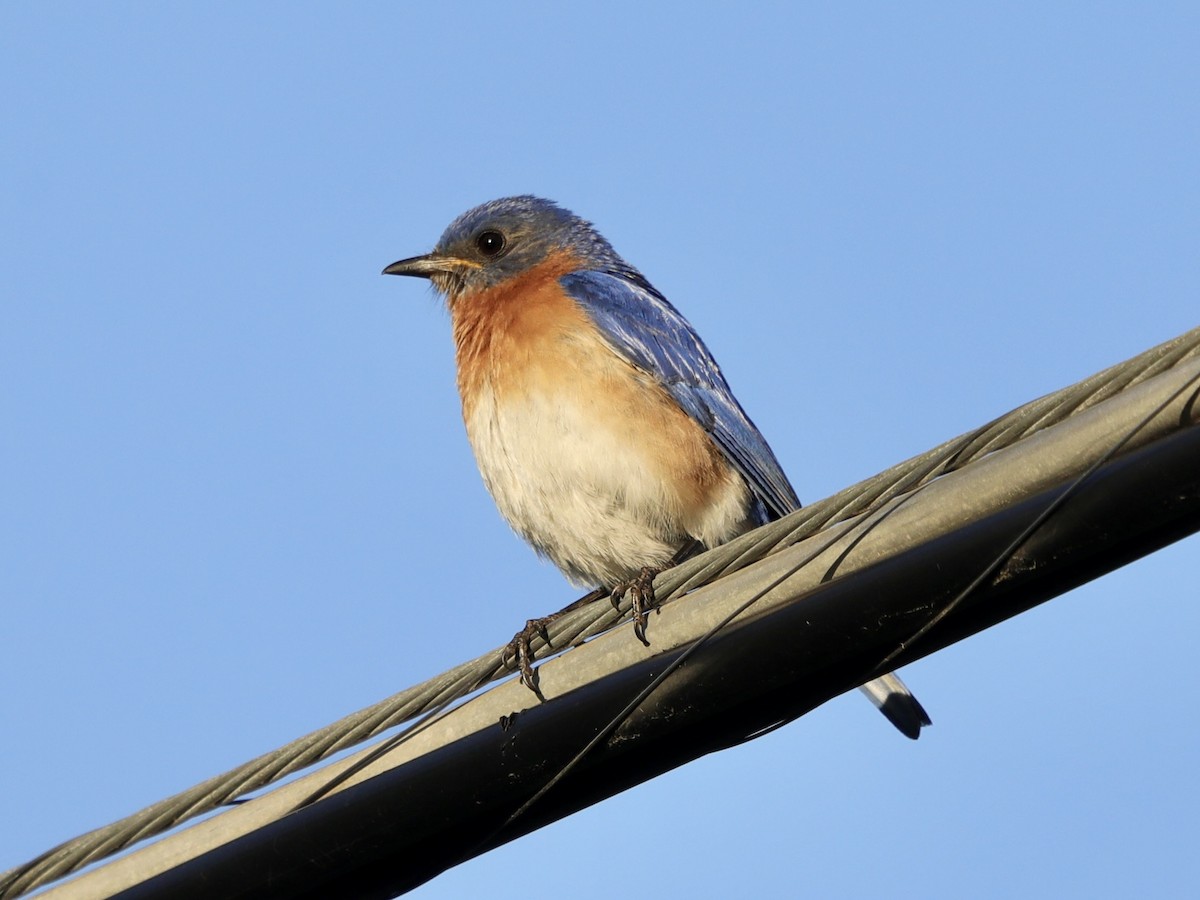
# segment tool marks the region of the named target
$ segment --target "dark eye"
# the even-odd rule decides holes
[[[490,257],[494,257],[500,254],[504,249],[507,241],[501,232],[494,230],[487,230],[482,232],[476,237],[475,242],[477,249],[485,256]]]

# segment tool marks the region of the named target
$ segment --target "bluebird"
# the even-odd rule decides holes
[[[738,402],[705,344],[677,309],[588,222],[550,201],[527,195],[496,200],[467,211],[450,224],[431,253],[394,262],[383,273],[427,278],[446,299],[451,318],[464,423],[483,480],[508,524],[573,583],[620,592],[634,587],[635,611],[644,641],[645,614],[636,608],[652,575],[701,548],[710,548],[799,508],[800,502],[769,445]],[[861,688],[902,732],[913,739],[931,719],[897,676],[891,673]]]

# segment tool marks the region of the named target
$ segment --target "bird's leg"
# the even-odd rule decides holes
[[[505,665],[515,658],[520,681],[545,703],[545,698],[540,689],[539,676],[534,664],[534,655],[531,643],[535,636],[541,637],[546,644],[550,645],[548,626],[563,615],[581,608],[608,595],[614,608],[619,608],[619,602],[627,592],[631,594],[634,633],[645,646],[650,646],[646,636],[647,612],[657,607],[653,584],[654,578],[661,572],[678,564],[704,548],[698,541],[689,540],[680,547],[672,558],[662,568],[643,566],[636,577],[609,589],[601,588],[591,591],[557,612],[527,621],[523,629],[516,634],[502,652]]]
[[[653,585],[654,578],[663,571],[673,567],[702,551],[705,547],[699,541],[692,539],[682,544],[668,562],[660,567],[643,566],[636,577],[612,587],[610,599],[615,610],[619,607],[619,603],[626,593],[630,594],[635,636],[648,648],[649,642],[646,636],[647,616],[648,611],[658,608]]]
[[[611,591],[610,598],[614,609],[619,608],[619,603],[628,592],[631,602],[631,611],[634,622],[634,634],[646,647],[650,646],[646,636],[647,612],[656,608],[657,604],[653,584],[654,579],[663,569],[644,566],[634,578],[616,585]]]
[[[549,624],[566,614],[589,604],[604,597],[608,592],[602,588],[590,592],[557,612],[541,617],[528,620],[523,629],[516,634],[504,649],[503,656],[505,663],[515,658],[519,674],[519,680],[537,696],[540,701],[545,702],[545,698],[540,689],[538,671],[533,665],[534,657],[531,642],[534,636],[540,636],[549,647],[550,643],[548,628]]]

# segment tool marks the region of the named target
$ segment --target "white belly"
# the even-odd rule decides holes
[[[475,398],[465,422],[482,477],[505,519],[525,539],[579,585],[608,586],[632,578],[643,566],[662,567],[692,537],[712,547],[744,530],[749,493],[743,481],[728,468],[697,502],[696,490],[680,481],[689,477],[688,467],[676,465],[680,440],[653,415],[647,415],[641,390],[622,398],[620,386],[588,401],[559,369],[559,378],[516,396],[511,391],[501,398],[485,387]]]

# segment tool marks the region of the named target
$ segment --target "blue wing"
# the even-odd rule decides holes
[[[585,310],[617,352],[641,369],[654,375],[686,412],[706,430],[726,458],[746,481],[761,506],[759,518],[764,522],[797,509],[801,504],[765,439],[737,402],[713,357],[683,316],[636,271],[617,274],[599,271],[579,271],[561,277],[562,288]]]

